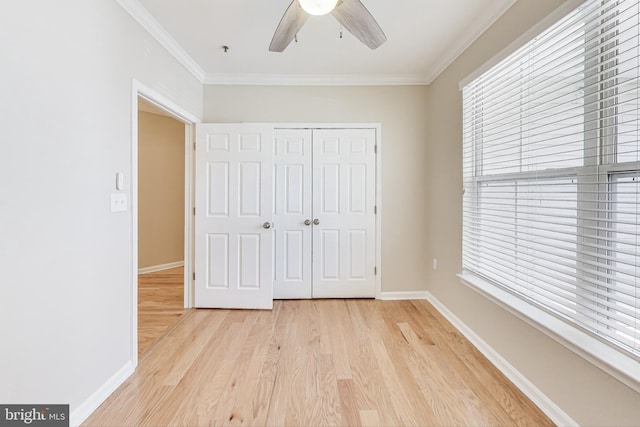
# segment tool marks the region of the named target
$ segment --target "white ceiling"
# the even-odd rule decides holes
[[[199,78],[205,83],[286,84],[428,84],[489,26],[513,4],[516,0],[362,0],[387,35],[388,41],[375,51],[370,50],[345,30],[343,39],[339,38],[340,26],[331,15],[310,18],[298,35],[298,43],[293,42],[283,53],[268,52],[268,47],[275,29],[291,0],[117,0]],[[229,52],[224,54],[223,45],[230,46]]]

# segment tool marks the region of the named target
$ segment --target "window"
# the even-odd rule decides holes
[[[463,175],[465,191],[463,201],[463,276],[482,280],[555,317],[636,361],[640,359],[640,0],[589,0],[504,60],[463,87]]]

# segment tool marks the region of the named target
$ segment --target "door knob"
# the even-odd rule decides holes
[[[319,218],[318,220],[317,218],[313,220],[313,224],[315,225],[319,225],[320,223]]]
[[[305,225],[307,226],[311,225],[311,221],[308,219],[307,218],[304,222]]]
[[[267,222],[264,223],[263,226],[264,229],[270,229],[271,227],[271,223],[267,221]]]

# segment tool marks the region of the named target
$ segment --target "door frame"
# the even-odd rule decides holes
[[[376,267],[375,284],[375,299],[380,299],[382,296],[381,286],[382,280],[382,265],[381,242],[382,206],[382,190],[381,186],[382,168],[382,123],[273,123],[274,130],[283,129],[371,129],[375,129],[375,143],[376,147],[375,164],[376,168],[375,177],[375,189],[376,205],[377,211],[375,217],[375,263]]]
[[[185,188],[184,221],[184,308],[191,308],[193,304],[193,284],[192,277],[194,269],[194,224],[192,210],[194,195],[194,161],[195,125],[201,122],[199,118],[182,107],[139,81],[132,79],[131,114],[131,195],[130,203],[131,209],[131,255],[132,259],[131,296],[132,305],[131,310],[131,358],[134,368],[138,365],[138,223],[138,162],[139,158],[138,123],[138,100],[141,98],[167,113],[170,117],[185,124],[185,138],[184,142],[185,158],[185,174],[184,178]]]

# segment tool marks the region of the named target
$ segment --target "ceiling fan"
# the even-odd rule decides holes
[[[365,6],[358,0],[293,0],[285,12],[273,36],[268,50],[274,52],[283,52],[301,29],[310,15],[323,15],[331,13],[341,25],[363,43],[371,49],[375,49],[384,43],[387,39],[382,29]]]

